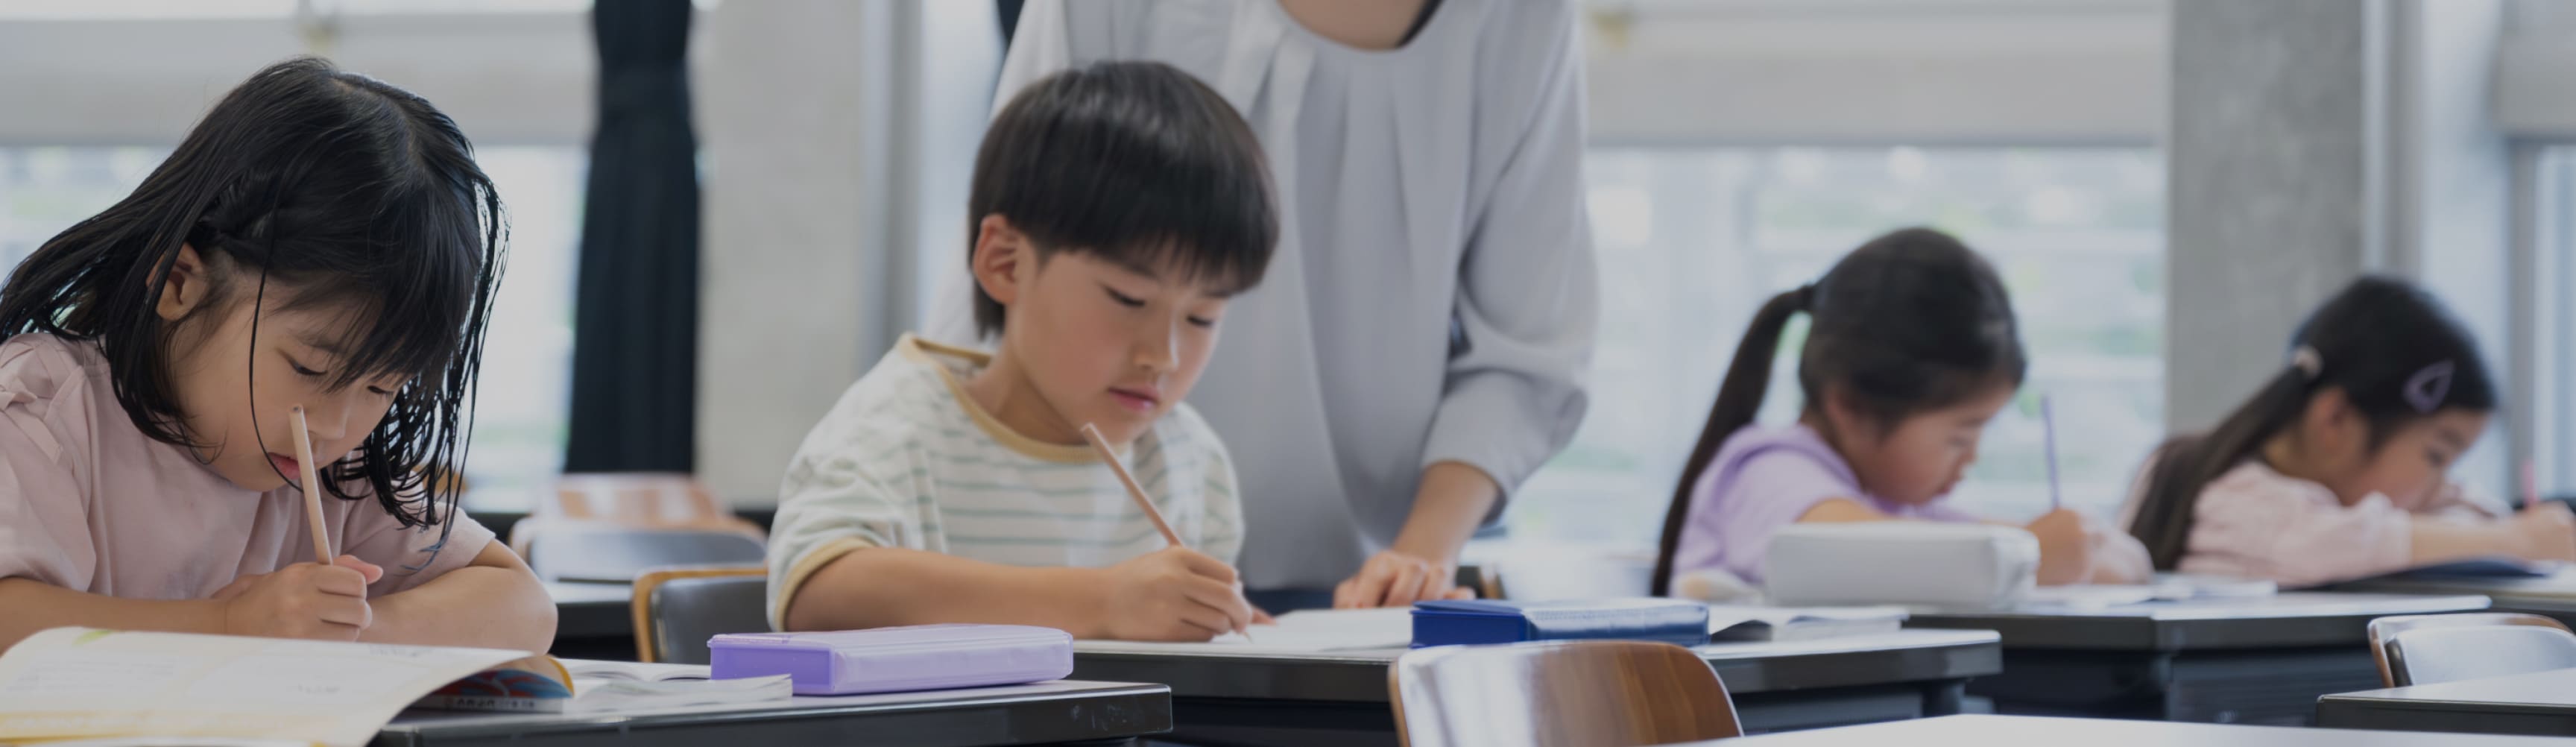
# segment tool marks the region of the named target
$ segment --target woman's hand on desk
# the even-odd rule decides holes
[[[1368,560],[1360,571],[1336,587],[1333,606],[1342,609],[1408,606],[1418,601],[1474,598],[1474,591],[1455,587],[1457,555],[1479,525],[1494,512],[1502,488],[1480,468],[1458,461],[1439,461],[1425,468],[1410,515],[1392,545]]]
[[[1408,606],[1418,601],[1474,598],[1474,590],[1455,586],[1456,568],[1453,563],[1423,557],[1391,549],[1379,553],[1368,561],[1358,574],[1338,585],[1334,597],[1334,607],[1338,609]]]

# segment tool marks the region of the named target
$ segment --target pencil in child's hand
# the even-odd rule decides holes
[[[331,565],[333,560],[327,536],[311,442],[304,409],[299,404],[291,410],[297,459],[304,493],[309,530],[312,536],[317,565]]]
[[[1158,530],[1171,546],[1187,549],[1186,545],[1157,509],[1093,423],[1084,423],[1079,430],[1117,477],[1140,510]],[[1248,628],[1236,631],[1250,641]]]
[[[1185,544],[1156,508],[1111,448],[1105,438],[1093,424],[1085,423],[1080,429],[1083,435],[1111,468],[1138,507],[1172,546],[1186,548]]]
[[[2051,397],[2047,394],[2041,394],[2039,404],[2044,433],[2044,444],[2052,512],[2061,509],[2062,504],[2055,433]]]
[[[2535,467],[2531,460],[2526,459],[2523,463],[2521,472],[2523,499],[2523,509],[2528,510],[2536,507],[2540,499],[2539,490],[2537,486]]]

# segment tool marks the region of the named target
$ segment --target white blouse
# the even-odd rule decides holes
[[[1228,306],[1222,342],[1191,400],[1237,455],[1248,533],[1242,564],[1249,587],[1329,589],[1393,539],[1409,514],[1423,468],[1451,460],[1478,467],[1510,492],[1571,438],[1587,408],[1584,380],[1595,338],[1598,292],[1583,191],[1584,99],[1576,4],[1568,0],[1445,0],[1411,41],[1394,50],[1361,50],[1316,36],[1271,0],[1037,0],[1026,5],[1004,68],[997,103],[1047,73],[1101,60],[1154,59],[1207,81],[1242,113],[1265,145],[1283,210],[1281,245],[1262,285]],[[971,340],[963,273],[941,291],[929,332],[938,339]]]

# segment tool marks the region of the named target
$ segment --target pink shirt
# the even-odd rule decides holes
[[[23,577],[78,591],[124,598],[177,600],[207,597],[240,575],[267,573],[293,563],[313,560],[301,493],[291,486],[260,493],[238,487],[198,462],[187,449],[151,439],[135,426],[114,395],[108,365],[94,344],[28,333],[0,343],[0,577]],[[386,568],[384,577],[368,589],[372,597],[402,591],[472,562],[494,535],[459,511],[444,547],[433,550],[446,526],[405,529],[375,500],[341,500],[324,493],[324,520],[335,552],[353,555]]]
[[[2411,511],[2376,493],[2346,507],[2329,488],[2319,483],[2283,475],[2258,460],[2249,460],[2209,483],[2197,498],[2185,553],[2175,569],[2183,573],[2272,580],[2286,587],[2314,586],[2399,571],[2411,566],[2411,523],[2418,515],[2482,521],[2487,512],[2464,498],[2457,486],[2448,486],[2427,504]],[[2156,463],[2152,460],[2143,467],[2123,517],[2124,526],[2133,520],[2146,479]]]

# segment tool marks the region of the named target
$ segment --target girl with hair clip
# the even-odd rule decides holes
[[[1744,336],[1701,436],[1686,464],[1665,519],[1652,592],[1714,599],[1743,583],[1760,584],[1770,536],[1791,523],[1911,520],[1954,522],[1984,521],[1944,501],[1976,456],[1983,428],[2020,388],[2028,364],[2001,278],[1985,260],[1946,233],[1917,228],[1891,232],[1856,249],[1813,284],[1775,296],[1759,310]],[[2137,582],[2148,576],[2144,554],[2131,539],[2060,508],[2025,525],[2041,542],[2040,584]],[[1768,388],[1774,354],[1789,318],[1801,312],[1813,319],[1797,368],[1803,408],[1795,424],[1767,427],[1752,423]]]
[[[2576,522],[2563,504],[2545,503],[2505,518],[2469,501],[2445,476],[2446,469],[2475,444],[2499,402],[2472,336],[2429,294],[2401,280],[2364,276],[2324,304],[2294,332],[2293,352],[2280,372],[2210,432],[2167,442],[2143,468],[2124,523],[2146,547],[2157,569],[2273,580],[2285,586],[2309,586],[2381,574],[2413,566],[2496,555],[2542,560],[2576,560]]]

